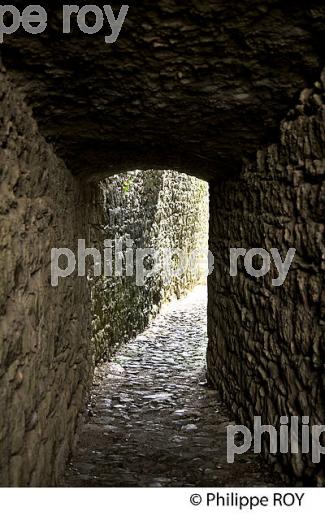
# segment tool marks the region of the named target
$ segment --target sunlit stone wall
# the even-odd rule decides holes
[[[200,282],[205,283],[205,262],[208,244],[208,183],[186,175],[168,171],[147,171],[130,173],[109,178],[102,185],[102,201],[104,212],[102,223],[95,228],[102,230],[97,240],[109,239],[113,241],[113,271],[112,276],[94,279],[93,295],[94,315],[94,341],[97,361],[108,356],[123,342],[145,328],[151,318],[157,314],[162,304],[174,297],[180,297]],[[141,263],[150,272],[153,265],[150,259],[136,262],[137,252],[146,248],[161,252],[166,262],[167,269],[162,268],[152,275],[141,277]],[[133,241],[134,261],[134,275],[128,277],[125,268],[125,257],[128,239]],[[119,275],[115,256],[117,249],[114,240],[119,240],[123,251],[123,273]],[[177,261],[167,262],[167,254],[164,250],[177,253],[180,249],[185,260],[184,269]],[[191,254],[195,251],[199,251],[194,260],[190,262]]]

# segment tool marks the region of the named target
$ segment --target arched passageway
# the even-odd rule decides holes
[[[206,379],[205,359],[207,345],[206,324],[206,286],[199,286],[188,296],[169,305],[147,330],[122,348],[109,363],[104,363],[97,369],[92,395],[84,425],[79,432],[80,437],[75,456],[69,465],[62,485],[77,487],[89,486],[126,487],[197,487],[212,486],[223,487],[284,485],[280,477],[270,472],[259,457],[250,452],[237,457],[234,464],[227,463],[227,446],[225,429],[230,423],[228,414],[215,389],[208,386]]]
[[[92,276],[93,336],[97,365],[89,403],[79,430],[76,452],[60,485],[67,486],[145,486],[260,485],[281,483],[280,477],[269,473],[258,456],[246,452],[233,464],[228,463],[226,428],[231,422],[216,390],[206,381],[207,321],[207,289],[208,261],[209,200],[207,183],[178,172],[132,172],[107,179],[101,186],[103,193],[103,210],[102,225],[93,230],[98,236],[96,243],[109,239],[111,271],[102,277]]]
[[[208,323],[208,376],[235,420],[251,429],[256,415],[266,424],[277,426],[281,417],[308,417],[313,425],[324,425],[324,97],[325,77],[323,68],[324,6],[322,1],[280,3],[274,0],[263,3],[247,0],[240,2],[190,2],[189,7],[169,0],[154,3],[144,2],[133,7],[116,46],[104,46],[100,38],[81,36],[75,28],[71,35],[59,35],[61,4],[51,1],[48,31],[32,39],[21,31],[6,40],[1,49],[0,92],[0,190],[0,271],[1,395],[0,406],[0,483],[4,486],[57,485],[73,447],[79,414],[86,402],[94,367],[94,351],[91,345],[91,305],[89,281],[75,273],[54,288],[51,284],[51,249],[65,246],[75,253],[80,237],[90,246],[94,245],[92,232],[102,209],[98,180],[132,168],[168,168],[199,176],[210,183],[210,248],[215,260],[215,270],[209,278]],[[324,463],[312,461],[310,453],[268,455],[267,448],[264,455],[279,471],[298,482],[324,484]],[[295,249],[295,258],[282,285],[274,285],[276,262],[271,263],[269,272],[257,279],[248,271],[243,256],[255,247],[269,255],[273,249],[284,259],[290,249]],[[242,250],[234,276],[230,275],[230,250]]]

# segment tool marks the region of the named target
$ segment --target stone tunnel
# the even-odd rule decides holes
[[[117,42],[104,44],[105,29],[97,35],[83,35],[73,19],[71,34],[62,34],[62,3],[42,2],[48,13],[48,25],[43,34],[31,35],[21,30],[5,37],[1,52],[0,89],[0,341],[0,485],[5,486],[58,486],[73,447],[78,421],[87,401],[95,364],[92,322],[91,286],[87,278],[72,276],[53,289],[50,278],[51,250],[60,246],[75,251],[78,239],[85,238],[90,248],[99,238],[94,225],[103,215],[103,185],[112,177],[130,171],[178,171],[197,178],[181,183],[187,205],[191,205],[193,183],[209,182],[209,248],[214,257],[214,271],[208,278],[208,335],[207,368],[209,384],[217,389],[232,419],[251,428],[255,416],[260,416],[264,424],[277,425],[281,416],[309,417],[312,425],[325,425],[324,258],[325,137],[324,116],[325,76],[324,61],[325,11],[323,1],[254,1],[192,0],[183,4],[174,0],[159,0],[154,3],[145,1],[129,3],[129,11]],[[272,276],[253,278],[239,261],[237,277],[229,276],[229,253],[232,248],[278,250],[283,259],[291,247],[297,251],[284,285],[272,286]],[[309,454],[273,454],[264,449],[265,461],[290,481],[324,485],[324,460],[314,464]],[[18,1],[14,4],[23,10],[27,3]]]

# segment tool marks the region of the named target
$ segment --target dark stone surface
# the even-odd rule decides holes
[[[79,180],[73,177],[40,135],[35,121],[10,82],[7,74],[0,73],[0,314],[0,486],[43,486],[56,484],[72,447],[78,414],[84,404],[92,375],[93,363],[90,342],[91,315],[90,294],[86,279],[74,275],[64,280],[55,288],[51,286],[51,248],[67,247],[76,252],[78,238],[87,236],[90,218],[87,209],[91,207],[88,196]]]
[[[171,168],[211,179],[211,247],[216,259],[216,272],[210,280],[209,310],[209,373],[232,412],[249,425],[254,414],[262,414],[266,422],[275,421],[280,414],[310,414],[315,422],[324,423],[324,112],[324,83],[302,93],[302,102],[276,130],[303,87],[317,79],[323,57],[324,25],[324,2],[191,1],[185,5],[173,0],[133,5],[117,44],[105,46],[102,36],[63,36],[56,12],[59,2],[48,3],[50,26],[43,36],[18,35],[6,38],[0,52],[11,73],[0,72],[0,169],[1,269],[0,288],[1,362],[0,485],[55,485],[73,444],[76,424],[91,377],[93,362],[90,346],[90,298],[86,280],[68,278],[54,294],[49,284],[50,247],[75,246],[77,237],[91,236],[90,228],[97,220],[98,209],[88,197],[93,191],[71,173],[43,139],[45,135],[76,176],[108,176],[125,169]],[[267,280],[259,285],[241,272],[237,281],[227,277],[229,247],[297,247],[297,262],[282,289],[269,288]],[[308,459],[282,458],[282,467],[297,478],[324,484],[324,467],[313,468]],[[17,91],[23,90],[27,102],[33,109],[34,119]],[[248,158],[260,147],[256,162]],[[279,143],[263,148],[270,141]],[[241,176],[243,157],[246,165]]]
[[[71,35],[62,35],[61,2],[42,2],[48,7],[49,27],[43,35],[32,36],[23,32],[6,38],[1,48],[5,65],[14,72],[16,80],[26,94],[44,136],[53,142],[59,154],[76,174],[110,175],[128,169],[172,169],[210,178],[238,173],[242,158],[255,151],[258,145],[274,140],[279,124],[301,89],[315,79],[322,62],[325,20],[324,1],[244,1],[194,0],[184,3],[174,0],[162,0],[153,3],[146,0],[141,2],[130,2],[130,10],[119,38],[114,45],[104,44],[104,34],[85,36],[78,29]],[[14,5],[25,6],[26,2],[17,1]]]
[[[209,279],[209,333],[208,366],[210,378],[219,389],[232,414],[244,424],[252,425],[253,416],[262,416],[263,423],[278,427],[280,416],[310,416],[310,424],[325,425],[325,391],[324,364],[325,332],[325,218],[325,109],[324,102],[325,70],[314,88],[302,93],[300,103],[281,124],[281,143],[259,150],[256,160],[245,167],[240,178],[211,186],[210,225],[210,248],[215,258],[215,271]],[[281,287],[271,286],[272,272],[264,278],[254,279],[246,273],[241,261],[237,278],[230,277],[229,259],[231,247],[278,249],[283,259],[290,248],[296,248],[296,255],[286,280]],[[272,461],[300,482],[325,485],[324,456],[320,464],[313,464],[310,454],[300,455],[279,455]]]
[[[206,287],[198,287],[184,300],[172,303],[151,325],[144,333],[133,340],[118,353],[111,362],[99,366],[96,372],[91,401],[85,423],[79,431],[80,438],[76,452],[62,485],[70,487],[116,487],[186,487],[205,486],[209,487],[272,486],[283,484],[279,476],[267,469],[258,456],[251,452],[235,457],[234,465],[227,463],[227,427],[230,423],[217,391],[208,388],[205,379],[205,355],[207,342],[206,327]]]

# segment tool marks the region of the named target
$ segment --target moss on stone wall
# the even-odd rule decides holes
[[[129,173],[111,178],[101,185],[102,191],[104,215],[102,225],[101,240],[108,239],[112,240],[121,239],[125,251],[127,239],[134,240],[134,248],[180,249],[189,253],[195,249],[207,248],[208,224],[208,185],[204,182],[186,175],[167,171],[158,172],[148,171]],[[137,286],[135,276],[128,277],[125,272],[120,276],[104,277],[93,280],[93,306],[94,310],[93,339],[97,361],[110,356],[117,346],[146,327],[150,319],[157,314],[162,304],[174,297],[180,297],[202,280],[202,273],[188,267],[181,277],[172,276],[170,282],[164,280],[162,272],[146,279],[144,287]]]

